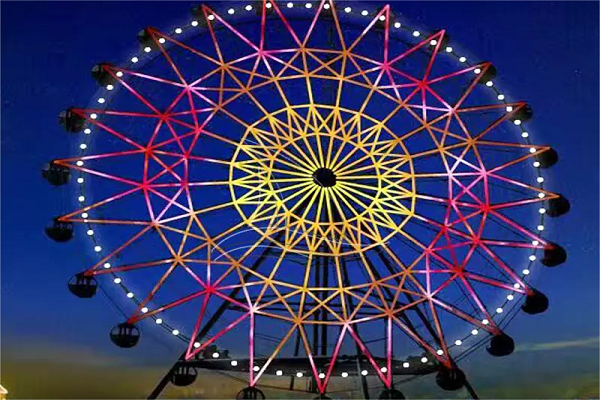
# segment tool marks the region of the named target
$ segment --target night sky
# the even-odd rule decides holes
[[[57,113],[71,105],[85,106],[97,88],[89,73],[92,64],[103,61],[120,62],[137,49],[136,33],[147,25],[167,29],[188,18],[191,2],[44,2],[2,2],[2,100],[2,248],[2,370],[1,381],[15,398],[52,397],[63,398],[144,396],[153,383],[180,353],[182,344],[160,330],[146,329],[145,341],[133,350],[117,350],[108,339],[108,330],[122,319],[115,307],[102,295],[90,300],[75,300],[65,286],[68,277],[88,266],[93,255],[83,234],[64,245],[53,243],[43,234],[43,227],[55,215],[72,209],[75,187],[53,189],[39,175],[44,162],[73,154],[75,139],[68,136],[57,123]],[[567,249],[570,258],[564,266],[534,275],[533,284],[550,298],[550,310],[539,316],[519,315],[507,329],[520,350],[507,359],[492,360],[482,351],[466,362],[465,369],[481,392],[494,397],[533,398],[598,396],[598,186],[599,182],[598,147],[598,2],[396,2],[392,8],[414,26],[428,28],[444,27],[450,34],[453,46],[471,59],[492,60],[500,74],[495,83],[514,98],[529,101],[536,115],[527,127],[535,143],[552,145],[558,152],[561,160],[546,176],[549,190],[561,193],[571,201],[571,212],[562,218],[549,220],[547,235]],[[546,383],[551,380],[556,387],[551,394]],[[426,387],[416,391],[428,396]]]

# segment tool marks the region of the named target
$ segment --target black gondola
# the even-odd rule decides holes
[[[458,390],[464,386],[466,378],[464,372],[457,368],[443,368],[436,374],[436,384],[444,390],[449,391],[453,391]]]
[[[485,84],[493,79],[497,76],[497,70],[494,66],[494,65],[490,64],[483,72],[483,69],[480,78],[478,82],[480,84]]]
[[[556,164],[557,163],[559,159],[558,154],[554,149],[551,148],[545,151],[544,151],[537,155],[537,159],[536,160],[540,163],[539,167],[545,169],[549,168]]]
[[[126,322],[118,325],[113,328],[110,333],[110,338],[113,343],[118,346],[124,348],[129,348],[133,347],[138,343],[140,335],[139,329],[134,325]]]
[[[42,169],[42,177],[48,181],[51,185],[56,186],[60,186],[65,184],[69,182],[70,176],[70,171],[67,166],[59,165],[53,161],[48,164]]]
[[[93,66],[91,71],[91,75],[94,80],[101,86],[106,86],[110,84],[115,84],[118,80],[109,72],[112,67],[109,63],[101,63]]]
[[[57,217],[53,221],[52,225],[45,228],[45,232],[48,237],[57,242],[61,243],[69,241],[73,238],[73,223],[71,222],[59,221]]]
[[[195,382],[197,375],[197,370],[193,367],[188,366],[184,365],[179,365],[175,370],[171,376],[171,382],[176,386],[187,386]]]
[[[542,264],[549,267],[554,267],[559,265],[565,262],[567,258],[567,254],[564,248],[555,243],[548,243],[544,249],[544,256],[541,260]]]
[[[250,386],[243,389],[237,394],[236,399],[265,399],[265,395],[264,394],[260,389]]]
[[[405,397],[402,392],[399,391],[395,389],[384,389],[380,394],[378,398],[381,399],[401,399],[399,400],[405,399]]]
[[[510,120],[513,122],[517,120],[524,122],[530,120],[533,116],[533,111],[530,105],[526,104],[518,109],[511,115]]]
[[[153,50],[155,50],[159,48],[157,43],[154,39],[152,34],[150,32],[149,28],[145,28],[138,32],[137,37],[138,41],[143,48],[148,47]]]
[[[532,315],[538,314],[543,312],[547,310],[549,302],[547,297],[542,293],[532,288],[532,291],[527,295],[524,303],[521,308],[526,313]]]
[[[553,217],[558,217],[563,215],[570,211],[570,202],[566,198],[559,194],[559,197],[548,200],[548,207],[546,211],[546,215]]]
[[[71,107],[66,110],[60,113],[58,118],[59,122],[64,128],[67,132],[76,133],[81,131],[84,129],[86,121],[84,117],[78,114],[73,111],[73,107]]]
[[[69,280],[68,285],[69,291],[78,297],[83,298],[89,298],[93,297],[96,293],[98,285],[97,280],[92,276],[81,273],[74,276]]]
[[[499,357],[505,356],[511,354],[514,350],[514,340],[509,336],[503,333],[501,333],[492,337],[488,346],[486,349],[488,353],[494,356]]]

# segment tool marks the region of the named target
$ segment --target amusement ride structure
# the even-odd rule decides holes
[[[169,382],[181,386],[192,384],[201,369],[248,375],[237,398],[265,398],[260,384],[314,393],[319,399],[335,395],[335,383],[355,376],[366,399],[377,377],[380,398],[403,398],[398,378],[435,373],[438,386],[449,391],[464,387],[477,397],[456,363],[483,344],[492,356],[507,356],[515,346],[505,327],[519,309],[530,315],[546,311],[549,300],[526,281],[538,262],[551,268],[566,261],[565,249],[543,237],[547,217],[557,217],[570,210],[567,199],[546,189],[542,172],[559,160],[551,147],[533,144],[525,126],[534,113],[526,102],[512,101],[495,86],[496,68],[489,62],[472,62],[455,50],[445,30],[425,32],[406,26],[388,5],[376,9],[349,2],[264,2],[222,3],[194,7],[191,21],[164,31],[149,26],[137,35],[142,48],[125,66],[99,62],[91,72],[101,88],[88,108],[70,107],[58,117],[66,131],[80,136],[78,155],[51,161],[42,174],[55,187],[76,181],[80,208],[55,218],[45,233],[59,243],[87,233],[98,259],[69,281],[69,290],[78,297],[91,298],[104,283],[112,281],[131,301],[131,312],[109,334],[115,345],[127,348],[137,345],[143,326],[157,325],[185,342],[185,350],[149,397],[156,398]]]

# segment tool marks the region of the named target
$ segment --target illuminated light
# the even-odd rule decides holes
[[[94,251],[96,252],[100,252],[102,250],[101,246],[98,246],[98,245],[94,247]]]
[[[511,112],[513,111],[513,107],[511,106],[507,106],[506,109],[507,112]]]
[[[490,322],[486,319],[483,319],[482,322],[484,325],[488,325],[489,323]]]
[[[85,134],[91,134],[91,130],[90,128],[86,128],[84,131]]]
[[[98,115],[94,113],[93,112],[90,116],[91,119],[97,119]]]
[[[530,271],[529,269],[525,269],[521,272],[525,275],[527,275],[531,272]]]
[[[453,48],[449,46],[447,47],[446,47],[445,51],[449,53],[451,53],[453,50]]]
[[[515,297],[511,294],[510,293],[507,297],[507,300],[512,301],[514,298]]]
[[[269,2],[267,3],[266,4],[266,8],[268,9],[272,8],[272,4]]]
[[[110,91],[114,89],[114,86],[110,84],[106,86],[106,89]]]
[[[501,313],[503,312],[503,309],[499,307],[499,308],[496,309],[496,312],[500,314]]]
[[[324,374],[326,373],[321,373],[323,372],[319,373],[318,377],[321,379],[324,379],[326,375]]]
[[[276,373],[277,376],[281,376],[283,375],[283,371],[281,370],[277,370]]]
[[[459,346],[462,345],[462,341],[460,340],[456,340],[455,343],[455,345]]]
[[[524,138],[527,138],[529,135],[529,133],[527,132],[522,132],[521,136]]]
[[[164,38],[159,38],[159,43],[164,44],[166,41]]]
[[[83,218],[88,218],[88,213],[82,213],[81,216]]]
[[[505,95],[501,94],[499,94],[497,98],[499,99],[497,100],[501,100],[501,101],[505,99]]]
[[[479,74],[481,73],[481,69],[480,68],[476,68],[475,70],[474,68],[474,72],[475,74]]]
[[[385,21],[386,17],[383,15],[382,14],[379,18],[380,21]]]
[[[422,357],[421,360],[422,363],[427,363],[428,361],[427,357]]]
[[[160,318],[159,318],[155,320],[155,323],[158,324],[162,324],[163,320]]]
[[[231,366],[237,366],[238,364],[239,363],[235,360],[233,360],[230,362]]]
[[[245,8],[246,11],[250,11],[252,10],[252,6],[251,5],[247,5]]]
[[[380,369],[382,373],[386,373],[388,371],[387,367],[383,366],[385,367],[383,367]]]
[[[79,147],[81,147],[79,148],[83,150],[87,148],[87,145],[85,143],[82,143],[82,145],[81,143]]]
[[[533,154],[534,153],[536,152],[536,148],[532,147],[529,149],[529,152]]]
[[[542,177],[538,177],[537,180],[538,183],[542,183],[544,182],[544,178]]]
[[[395,28],[399,28],[401,27],[401,23],[399,22],[395,22],[394,25]]]
[[[405,362],[401,365],[405,368],[409,368],[410,364],[407,362]]]
[[[439,355],[443,355],[444,351],[443,353],[443,350],[439,349],[436,353]]]
[[[84,178],[81,177],[77,179],[77,183],[83,184],[82,183],[84,182]]]
[[[198,342],[196,342],[192,345],[196,348],[198,348],[202,345]]]
[[[172,331],[172,334],[176,336],[179,335],[180,331],[179,333],[179,330],[175,329]]]
[[[545,196],[545,194],[543,193],[539,193],[538,196],[540,198],[544,198]]]
[[[291,2],[288,2],[287,5],[288,8],[293,8],[294,6],[295,5]]]
[[[418,31],[414,31],[413,34],[414,37],[416,37],[420,36],[420,32]]]
[[[540,231],[543,231],[544,230],[544,226],[542,225],[540,225],[536,228]]]
[[[521,285],[518,283],[516,283],[512,286],[516,289],[519,289]]]
[[[310,3],[306,3],[305,7],[308,9],[312,8],[312,4]]]
[[[119,277],[116,278],[112,281],[116,284],[120,284],[122,282],[121,278],[117,278]]]
[[[350,13],[352,10],[352,8],[350,7],[345,7],[344,11],[347,13]]]
[[[218,352],[214,352],[212,355],[212,357],[216,359],[217,358],[219,358],[220,354]]]
[[[462,63],[466,62],[467,58],[466,60],[466,57],[463,56],[459,58],[459,61]]]
[[[105,269],[107,269],[111,268],[111,264],[107,262],[103,265]]]
[[[198,26],[198,21],[195,20],[191,22],[191,25],[195,27],[196,26]]]
[[[175,31],[176,34],[180,34],[182,33],[182,29],[180,28],[176,28]]]
[[[122,71],[118,71],[116,74],[117,77],[121,77],[123,76],[123,72]]]
[[[532,243],[534,246],[538,246],[539,245],[539,241],[538,240],[534,240],[533,242],[532,240]]]
[[[126,296],[131,299],[132,297],[133,299],[134,295],[132,292],[128,292]]]
[[[491,87],[493,86],[493,82],[492,81],[488,81],[487,83],[486,81],[486,85],[487,87]]]
[[[235,12],[236,11],[232,8],[231,7],[228,11],[228,14],[233,15]]]
[[[348,373],[344,371],[344,372],[341,373],[341,377],[346,378],[350,375]]]
[[[361,13],[361,15],[366,16],[368,15],[368,11],[367,10],[363,10]]]
[[[514,122],[515,125],[517,126],[521,125],[522,121],[518,119],[517,118]]]
[[[546,209],[545,208],[541,208],[538,210],[540,214],[544,214],[546,213]]]
[[[437,40],[434,39],[430,41],[430,45],[435,46],[433,45],[437,45]]]
[[[260,369],[260,367],[258,366],[254,366],[253,369],[253,371],[258,372]]]
[[[212,21],[215,18],[214,15],[210,14],[208,17],[208,19]],[[269,7],[268,6],[270,3],[267,3],[267,7],[267,8],[271,8]]]
[[[363,376],[367,376],[368,375],[368,371],[366,370],[362,370],[361,373]]]
[[[106,101],[105,100],[104,98],[100,98],[96,101],[98,101],[98,103],[102,104]]]
[[[329,8],[330,10],[330,6],[327,2],[326,4],[324,4],[323,8],[328,10]]]
[[[146,313],[148,312],[148,308],[147,307],[143,307],[141,310],[142,313]]]
[[[539,163],[541,162],[535,161],[533,164],[534,167],[539,168],[541,164]]]
[[[84,165],[83,161],[80,160],[76,162],[77,167],[78,166],[82,166]]]
[[[297,372],[296,375],[298,378],[302,378],[303,377],[303,373],[301,372]]]
[[[93,236],[94,232],[92,229],[88,229],[90,230],[87,230],[87,235],[91,236],[92,234]]]
[[[82,195],[83,196],[79,196],[78,199],[79,202],[83,202],[85,201],[85,197]]]
[[[531,255],[529,258],[530,261],[534,261],[536,260],[536,256],[535,255]]]
[[[476,335],[479,333],[477,329],[473,329],[471,332],[471,334],[475,336]]]

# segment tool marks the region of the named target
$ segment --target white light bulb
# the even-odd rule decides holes
[[[85,219],[86,218],[88,218],[88,213],[85,213],[85,212],[81,214],[81,217]]]
[[[513,107],[511,106],[507,106],[506,109],[507,112],[511,112],[513,111]]]
[[[141,310],[142,313],[146,313],[148,312],[148,308],[147,307],[143,307]]]
[[[87,235],[91,236],[92,234],[93,236],[94,232],[92,229],[88,229],[90,230],[87,230]]]
[[[228,10],[228,14],[233,15],[235,12],[236,11],[232,8],[231,8],[229,9]]]
[[[77,179],[77,183],[82,184],[84,182],[84,178],[81,177]]]
[[[81,143],[79,147],[81,147],[79,148],[83,150],[87,148],[87,145],[85,143],[82,143],[82,145]]]
[[[246,11],[250,11],[252,10],[252,6],[251,5],[247,5],[245,8]]]
[[[172,331],[172,334],[176,336],[179,335],[179,330],[175,329]]]
[[[439,349],[436,353],[439,355],[443,355],[444,351],[443,353],[443,350]]]
[[[410,366],[408,362],[405,362],[402,364],[404,368],[409,368],[409,366]]]
[[[516,289],[519,289],[520,288],[520,284],[518,283],[516,283],[512,286]]]
[[[131,292],[128,292],[126,296],[129,298],[133,298],[134,296],[135,295]]]
[[[379,18],[380,21],[385,21],[386,17],[383,15],[382,14]]]
[[[399,28],[401,27],[401,23],[399,22],[395,22],[394,25],[395,28]]]
[[[445,51],[449,53],[453,51],[453,48],[449,46],[447,47],[446,47]]]
[[[117,77],[121,77],[123,76],[123,72],[122,71],[118,71],[116,74]]]
[[[418,31],[414,31],[413,34],[414,37],[416,37],[420,36],[420,32]]]
[[[78,199],[79,202],[83,202],[85,201],[85,197],[83,196],[79,196]]]
[[[421,360],[422,363],[427,363],[428,361],[427,357],[422,357]]]
[[[159,38],[159,43],[164,44],[166,41],[164,38]]]
[[[326,373],[321,373],[323,372],[319,373],[318,377],[321,379],[324,379],[326,375],[324,374]]]
[[[476,68],[475,70],[474,68],[474,72],[475,74],[479,74],[481,73],[481,69],[480,68]]]
[[[430,45],[435,46],[433,45],[437,45],[437,40],[434,39],[430,41]]]
[[[84,165],[83,161],[80,160],[76,162],[77,167],[78,166],[82,166]]]
[[[202,345],[198,342],[196,342],[193,344],[194,348],[198,348]]]
[[[529,255],[529,259],[530,261],[534,261],[536,260],[536,256],[535,255],[531,255],[530,257]]]
[[[467,58],[466,60],[466,57],[463,56],[459,58],[459,61],[462,63],[466,62]]]
[[[114,86],[110,84],[106,86],[106,89],[110,91],[114,89]]]
[[[138,57],[132,57],[131,60],[131,62],[136,63],[139,61]]]
[[[182,33],[182,29],[180,28],[176,28],[175,31],[176,34],[180,34]]]
[[[498,313],[502,313],[503,311],[503,309],[499,307],[499,308],[496,309],[497,314]]]
[[[367,10],[363,10],[361,13],[361,15],[366,16],[368,15],[368,11]]]
[[[105,269],[107,269],[111,268],[111,264],[107,262],[105,263],[103,264],[105,265],[103,265]]]
[[[155,320],[155,323],[158,324],[162,324],[163,320],[160,318],[159,318]]]
[[[455,345],[459,346],[462,345],[462,341],[460,340],[456,340],[455,343]]]
[[[515,125],[517,126],[521,125],[522,121],[518,119],[517,118],[514,122]]]
[[[302,378],[303,377],[303,373],[301,372],[297,372],[296,375],[298,378]]]
[[[90,128],[86,128],[84,131],[85,134],[91,134],[91,130]]]
[[[213,20],[215,19],[215,16],[211,14],[208,16],[208,19],[212,21]],[[267,8],[269,8],[271,7],[268,7],[268,4],[271,4],[269,3],[267,4]]]
[[[542,177],[538,177],[537,180],[538,183],[542,183],[544,182],[544,178]]]
[[[490,322],[486,319],[483,319],[482,322],[484,325],[488,325],[489,323]]]
[[[195,27],[196,26],[198,26],[198,21],[195,20],[191,22],[191,25]]]
[[[528,275],[530,272],[530,270],[529,269],[525,269],[522,271],[524,275]]]
[[[534,240],[533,242],[532,240],[532,243],[534,246],[538,246],[539,245],[539,241],[538,240]]]
[[[540,231],[543,231],[544,230],[544,226],[542,225],[540,225],[536,228]]]
[[[538,196],[540,198],[544,198],[545,196],[545,194],[543,193],[539,193]]]
[[[93,112],[90,116],[91,119],[97,119],[98,115],[94,113]]]
[[[529,135],[529,133],[527,132],[522,132],[521,136],[524,138],[527,138]]]
[[[305,7],[308,9],[312,8],[312,4],[310,3],[306,3]]]
[[[368,371],[366,370],[362,370],[361,373],[363,376],[367,376],[368,375]]]
[[[478,330],[477,329],[473,329],[471,332],[472,335],[476,335],[478,334]]]
[[[497,98],[499,99],[497,100],[501,100],[501,101],[505,99],[505,95],[501,94],[499,94]]]
[[[288,2],[287,5],[288,8],[293,8],[294,4],[292,2]]]
[[[233,366],[237,366],[238,364],[239,363],[235,360],[233,360],[229,363]]]
[[[145,47],[144,50],[144,52],[148,53],[151,52],[152,49],[149,47]]]
[[[487,83],[486,81],[486,85],[487,87],[491,87],[493,86],[493,82],[492,81],[488,81]]]
[[[102,250],[101,246],[95,246],[94,249],[95,252],[100,252]]]
[[[217,358],[219,358],[220,354],[218,352],[214,352],[212,355],[212,357],[216,359]],[[254,367],[257,368],[259,367]]]
[[[344,372],[341,373],[341,377],[346,378],[350,375],[348,373],[344,371]]]
[[[534,167],[539,168],[541,164],[539,163],[541,162],[535,161],[533,164]]]
[[[546,209],[545,208],[541,208],[538,210],[540,214],[544,214],[546,213]]]
[[[96,101],[101,104],[105,103],[105,99],[104,98],[100,98]]]
[[[536,152],[536,148],[532,147],[529,149],[529,152],[533,154],[534,153]]]
[[[351,7],[345,7],[344,11],[347,13],[350,13],[352,11]]]
[[[324,4],[323,8],[328,10],[329,8],[330,10],[330,6],[327,2],[326,4]]]
[[[385,367],[383,367],[380,369],[382,373],[386,373],[388,371],[387,367],[383,366]]]
[[[118,284],[122,282],[121,278],[117,278],[119,277],[116,278],[113,280],[115,284]]]
[[[510,293],[507,297],[507,300],[512,301],[514,298],[515,297],[511,294]]]

